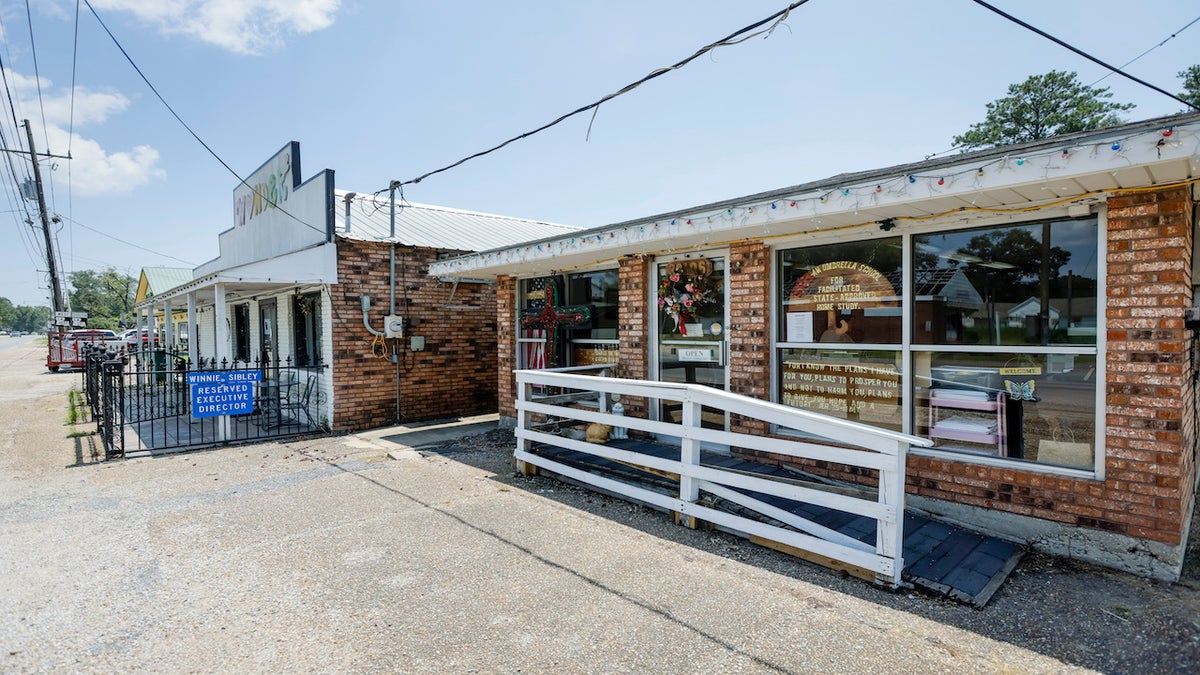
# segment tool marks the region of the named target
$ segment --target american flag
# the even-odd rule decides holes
[[[545,329],[527,329],[522,332],[522,337],[531,340],[523,343],[523,357],[525,369],[543,369],[547,368],[546,333]]]

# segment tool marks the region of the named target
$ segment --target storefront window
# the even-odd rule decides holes
[[[1027,224],[915,236],[913,240],[914,276],[914,343],[922,344],[1027,345],[1072,344],[1095,345],[1097,324],[1098,236],[1097,219],[1088,219]]]
[[[780,372],[779,395],[783,404],[894,430],[901,430],[903,419],[899,351],[882,351],[786,349],[780,351]]]
[[[618,359],[618,272],[614,269],[583,272],[525,280],[521,284],[519,297],[520,325],[518,341],[522,367],[531,369],[616,363]],[[547,314],[548,302],[554,310]]]
[[[783,312],[779,327],[779,340],[789,343],[836,343],[900,344],[902,336],[902,309],[901,282],[903,251],[900,237],[782,251],[779,257]]]
[[[1096,388],[1096,357],[1092,355],[1001,353],[958,353],[914,352],[913,365],[917,391],[916,432],[935,441],[938,449],[971,454],[1010,458],[1077,468],[1091,468],[1094,464]]]
[[[1096,467],[1098,302],[1101,251],[1096,217],[954,231],[779,251],[776,394],[780,403],[890,429],[905,429],[932,440],[938,451],[1085,470]],[[904,288],[903,260],[911,261],[910,287]],[[905,310],[911,326],[910,340],[904,335]],[[911,374],[902,370],[911,358]]]

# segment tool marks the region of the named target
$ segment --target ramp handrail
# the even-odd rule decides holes
[[[877,583],[898,586],[903,565],[902,553],[905,464],[908,446],[929,447],[931,440],[694,384],[633,380],[550,370],[517,370],[517,446],[513,456],[518,463],[536,466],[679,513],[681,522],[695,526],[695,518],[874,572]],[[877,499],[871,500],[699,464],[701,443],[719,444],[805,459],[833,462],[878,471]],[[679,461],[540,431],[534,416],[613,426],[680,440]],[[678,498],[584,471],[531,452],[536,441],[680,477]],[[874,547],[750,496],[746,491],[781,497],[872,518],[877,522]],[[791,439],[702,428],[701,408],[713,408],[800,432],[800,438]],[[608,402],[613,395],[680,402],[683,409],[680,422],[652,420],[612,414]],[[699,503],[701,490],[790,526],[781,527],[712,508]],[[595,408],[579,407],[580,396],[538,396],[533,387],[538,386],[592,393]]]

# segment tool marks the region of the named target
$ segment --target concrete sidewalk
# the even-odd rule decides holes
[[[389,456],[394,459],[405,459],[413,451],[426,450],[440,446],[449,442],[470,438],[498,428],[499,414],[490,414],[391,426],[362,432],[355,434],[357,438],[372,441],[387,449]]]

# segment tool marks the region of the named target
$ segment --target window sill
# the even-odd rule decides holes
[[[1103,481],[1103,477],[1093,469],[1083,469],[996,457],[984,454],[977,455],[941,450],[934,448],[910,448],[908,455],[928,457],[1020,471],[1025,471],[1056,476],[1098,481]]]

